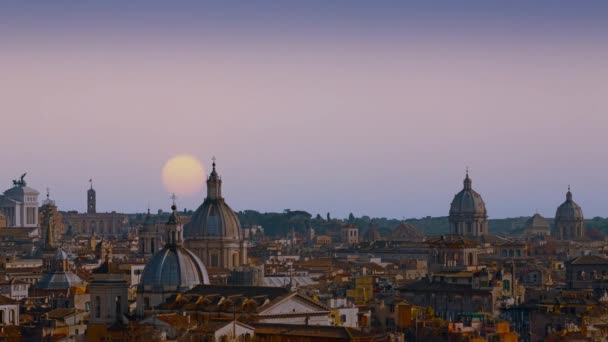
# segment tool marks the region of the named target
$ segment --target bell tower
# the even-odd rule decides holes
[[[90,214],[95,214],[96,212],[96,192],[93,188],[93,181],[91,178],[89,181],[90,185],[90,189],[87,192],[87,213]]]

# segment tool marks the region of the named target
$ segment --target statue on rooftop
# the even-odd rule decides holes
[[[28,173],[25,173],[21,175],[20,180],[13,180],[13,184],[14,186],[18,186],[22,187],[26,186],[26,183],[24,179],[27,174]]]

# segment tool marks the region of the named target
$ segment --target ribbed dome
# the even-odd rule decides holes
[[[472,189],[472,182],[467,173],[466,177],[464,181],[464,189],[455,195],[450,208],[450,216],[467,215],[471,215],[483,217],[487,216],[485,204],[480,194],[479,194]]]
[[[572,194],[568,188],[566,201],[558,207],[555,218],[557,222],[561,220],[566,221],[581,221],[584,219],[582,210],[580,206],[574,202],[572,198]]]
[[[140,290],[157,292],[174,291],[186,291],[200,284],[209,284],[209,278],[205,267],[200,259],[187,249],[180,246],[170,246],[164,248],[156,253],[145,266],[139,286]]]
[[[542,228],[549,229],[550,225],[548,221],[543,217],[539,214],[537,212],[536,214],[527,220],[525,224],[525,229],[538,228]]]
[[[241,225],[237,216],[224,200],[221,193],[222,180],[218,175],[215,169],[215,161],[213,164],[213,170],[207,181],[207,186],[208,194],[201,206],[195,211],[190,222],[184,226],[184,237],[187,239],[226,239],[241,240]]]
[[[391,240],[415,240],[423,238],[423,236],[417,229],[414,225],[406,223],[401,223],[393,229],[390,235]]]

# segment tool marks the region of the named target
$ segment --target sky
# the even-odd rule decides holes
[[[470,171],[474,189],[483,196],[491,219],[539,213],[552,218],[569,185],[587,217],[608,216],[608,161],[605,142],[608,123],[608,3],[604,1],[416,2],[388,1],[217,2],[97,1],[8,1],[0,3],[0,130],[2,138],[0,181],[7,190],[24,171],[29,185],[44,193],[47,186],[60,209],[85,211],[88,180],[93,177],[99,211],[142,212],[147,208],[169,210],[170,196],[160,177],[164,162],[177,155],[188,154],[200,159],[209,173],[211,158],[215,155],[226,201],[235,210],[281,211],[288,208],[341,217],[349,214],[399,218],[447,215],[453,195],[461,190],[466,166]],[[206,195],[202,192],[178,198],[179,208],[196,209]]]

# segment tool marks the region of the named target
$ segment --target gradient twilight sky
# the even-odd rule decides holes
[[[223,1],[213,5],[196,2],[111,1],[10,1],[0,4],[0,123],[2,138],[0,183],[9,189],[11,181],[27,170],[29,184],[42,192],[48,186],[61,209],[84,211],[89,178],[94,177],[99,211],[143,212],[147,207],[168,209],[171,202],[160,178],[163,163],[174,155],[188,153],[202,160],[208,169],[212,155],[217,156],[227,202],[236,210],[280,211],[289,208],[341,217],[349,214],[395,217],[447,216],[452,196],[462,188],[465,166],[470,168],[474,188],[483,195],[491,218],[534,214],[535,210],[550,218],[564,198],[568,183],[587,217],[608,216],[608,162],[606,144],[608,124],[608,1],[513,1],[497,3],[488,1],[451,2],[353,1],[249,2]],[[178,199],[180,208],[194,209],[203,201],[203,193]]]

